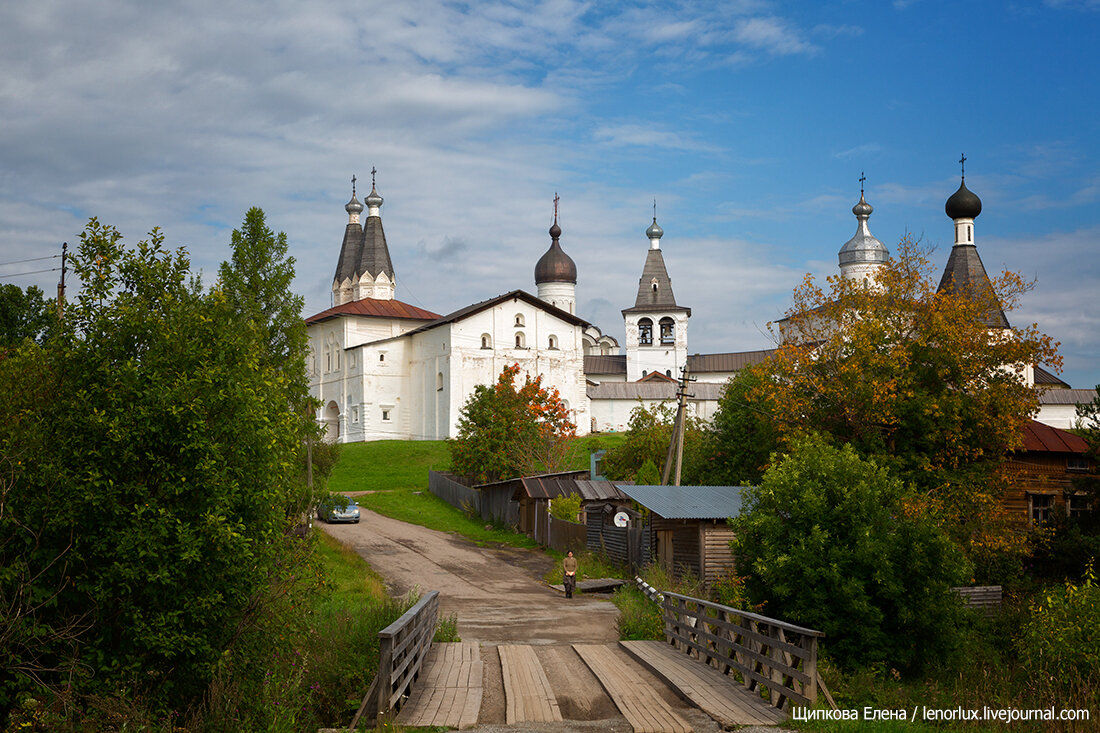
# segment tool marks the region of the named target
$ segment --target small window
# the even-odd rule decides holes
[[[1072,517],[1081,517],[1092,512],[1092,506],[1087,495],[1080,494],[1078,495],[1072,495],[1067,498],[1066,506],[1068,515]]]
[[[515,335],[515,348],[519,349],[526,348],[525,338],[525,334],[522,332],[517,332]]]
[[[515,327],[521,327],[525,326],[525,320],[523,314],[519,313],[515,314],[515,319],[514,323]]]
[[[353,423],[359,423],[359,411],[358,407],[353,407],[351,413],[352,411],[352,419]]]
[[[1053,495],[1045,494],[1028,494],[1029,516],[1029,522],[1033,525],[1038,525],[1044,523],[1049,519],[1053,505]]]
[[[648,373],[647,370],[642,370],[642,376],[643,378],[647,376]]]
[[[673,344],[675,341],[675,323],[673,319],[669,317],[662,317],[659,323],[661,344]]]
[[[665,374],[666,376],[671,378],[671,370],[666,370]]]
[[[550,335],[548,341],[548,348],[552,350],[558,349],[558,340],[556,335]]]
[[[658,291],[659,287],[658,280],[654,277],[651,282],[651,287],[653,292],[655,293]]]
[[[491,336],[487,333],[481,334],[481,349],[490,349],[492,346],[492,341]]]
[[[379,357],[379,363],[384,363],[385,361],[385,354],[380,352]]]
[[[1067,471],[1076,472],[1087,472],[1089,468],[1088,459],[1084,456],[1071,456],[1067,458]]]
[[[443,373],[438,371],[437,376],[436,384],[437,382],[437,388],[436,386],[437,391],[443,391]]]
[[[650,318],[643,318],[638,321],[639,335],[639,341],[640,345],[653,345],[653,324]]]
[[[389,422],[391,419],[391,410],[387,408],[383,408],[381,412],[383,422]]]

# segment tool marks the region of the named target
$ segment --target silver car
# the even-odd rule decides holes
[[[340,497],[333,501],[325,501],[318,506],[317,515],[319,519],[327,523],[347,522],[354,523],[360,523],[360,508],[356,501],[350,497]]]

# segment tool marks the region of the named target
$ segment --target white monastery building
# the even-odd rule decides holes
[[[542,375],[543,385],[557,388],[580,432],[625,430],[634,407],[674,400],[679,376],[685,367],[696,381],[690,386],[689,410],[706,420],[713,416],[726,381],[746,366],[764,360],[769,350],[690,355],[688,344],[689,307],[677,303],[660,244],[664,234],[655,217],[645,233],[649,242],[634,304],[622,310],[626,340],[624,346],[576,313],[577,266],[561,246],[555,196],[554,222],[549,231],[552,243],[533,268],[537,296],[518,289],[443,316],[394,299],[396,278],[381,219],[382,200],[374,185],[364,204],[357,201],[353,177],[352,199],[345,206],[348,217],[332,287],[334,306],[306,319],[309,342],[310,391],[322,404],[317,416],[331,441],[346,442],[386,439],[441,439],[455,436],[461,409],[477,384],[493,384],[506,365],[518,364],[525,375]],[[965,187],[965,179],[944,207],[955,226],[955,241],[939,288],[991,288],[974,242],[974,220],[982,210],[979,198]],[[852,210],[857,219],[856,233],[838,252],[842,277],[873,279],[878,268],[890,258],[887,248],[870,233],[868,221],[872,211],[861,188],[860,200]],[[1041,390],[1042,409],[1036,419],[1055,427],[1072,427],[1076,403],[1090,401],[1095,391],[1070,389],[1068,385],[1036,364],[1020,376]],[[1010,328],[1000,309],[986,315],[991,332]]]

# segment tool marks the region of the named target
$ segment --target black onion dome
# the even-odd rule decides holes
[[[556,221],[549,230],[553,242],[550,247],[538,261],[535,268],[534,277],[536,284],[550,282],[577,282],[577,268],[572,258],[563,251],[559,243],[561,230]]]
[[[947,199],[945,206],[945,213],[953,220],[965,218],[974,219],[981,213],[982,207],[980,198],[965,186],[965,181],[962,181],[958,190]]]

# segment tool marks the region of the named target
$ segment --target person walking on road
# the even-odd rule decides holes
[[[576,577],[578,562],[574,556],[572,551],[569,551],[567,555],[563,560],[563,582],[566,598],[572,598],[576,585]]]

